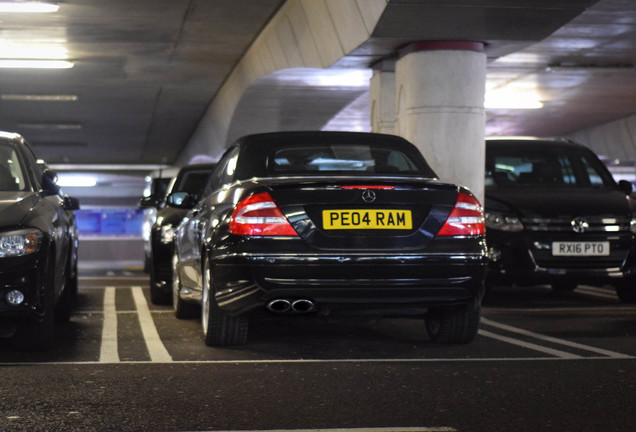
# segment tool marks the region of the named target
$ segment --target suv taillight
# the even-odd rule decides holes
[[[438,234],[438,236],[476,236],[485,234],[485,221],[482,206],[475,197],[468,193],[460,192],[454,207]]]
[[[238,235],[253,236],[296,236],[298,235],[282,212],[273,200],[269,193],[264,192],[258,194],[252,195],[239,202],[232,214],[229,226],[230,233]]]

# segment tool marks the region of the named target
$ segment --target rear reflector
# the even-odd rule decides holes
[[[460,192],[454,207],[438,234],[438,236],[476,236],[485,234],[485,221],[481,205],[475,197],[468,193]]]
[[[231,234],[250,236],[296,236],[298,235],[282,212],[273,200],[269,193],[264,192],[258,194],[252,195],[240,201],[234,210],[229,225],[229,230]]]

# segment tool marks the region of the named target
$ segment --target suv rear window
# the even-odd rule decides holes
[[[279,149],[272,154],[268,163],[270,172],[278,174],[350,174],[354,173],[377,174],[416,174],[420,172],[417,163],[404,153],[398,150],[365,145],[325,145],[323,146],[310,146],[288,147]]]

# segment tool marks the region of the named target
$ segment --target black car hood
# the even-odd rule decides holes
[[[12,192],[0,191],[0,226],[4,227],[21,225],[27,216],[36,204],[39,196],[33,192]]]
[[[620,190],[604,189],[538,189],[517,188],[509,189],[486,190],[485,211],[510,211],[523,218],[534,217],[584,216],[608,215],[615,216],[627,216],[631,215],[634,202]]]

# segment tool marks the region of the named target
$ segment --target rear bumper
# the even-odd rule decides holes
[[[385,256],[381,254],[332,254],[328,255],[286,254],[254,254],[238,253],[218,256],[212,259],[211,268],[215,288],[217,304],[226,311],[238,313],[261,307],[276,299],[296,300],[307,299],[314,303],[319,312],[326,313],[345,311],[362,314],[377,312],[384,315],[410,315],[425,312],[427,308],[435,306],[467,305],[478,306],[483,296],[486,259],[483,255],[404,254],[397,256]]]

